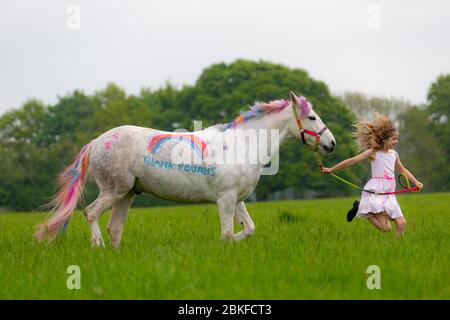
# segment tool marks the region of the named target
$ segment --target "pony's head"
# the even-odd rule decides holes
[[[297,97],[297,95],[291,91],[290,93],[291,105],[290,111],[292,115],[289,125],[290,133],[297,139],[303,141],[303,143],[314,146],[318,145],[322,153],[327,154],[332,152],[336,146],[336,142],[333,135],[313,109],[311,104],[304,96]]]

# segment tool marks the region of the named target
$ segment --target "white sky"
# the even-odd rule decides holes
[[[47,103],[54,103],[58,97],[76,89],[82,89],[87,93],[104,88],[107,82],[115,82],[129,93],[138,93],[142,87],[160,88],[169,79],[174,85],[193,84],[204,68],[216,62],[230,62],[238,58],[257,60],[261,59],[307,70],[313,78],[324,81],[334,94],[353,89],[372,95],[402,98],[417,103],[424,103],[429,85],[440,73],[450,73],[450,1],[361,1],[217,0],[141,0],[112,1],[108,0],[43,0],[39,1],[0,0],[0,113],[19,106],[28,98],[35,97]],[[74,4],[80,8],[80,30],[70,30],[67,26],[68,17],[67,8]],[[376,29],[378,16],[369,9],[371,5],[379,6],[380,29]]]

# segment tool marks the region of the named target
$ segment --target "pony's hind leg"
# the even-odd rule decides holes
[[[91,232],[91,243],[93,247],[104,246],[104,242],[101,233],[98,223],[99,218],[103,212],[111,207],[114,201],[114,199],[111,195],[100,193],[97,199],[87,207],[84,209],[84,213],[89,225]]]
[[[124,224],[128,214],[129,209],[133,200],[135,196],[134,192],[129,192],[123,199],[116,201],[113,205],[112,209],[112,213],[107,228],[113,247],[116,248],[119,246],[123,229]]]
[[[235,218],[235,221],[243,226],[243,231],[241,231],[234,235],[234,239],[238,241],[250,236],[254,235],[255,226],[246,208],[245,203],[242,201],[236,205],[236,210],[234,218]]]

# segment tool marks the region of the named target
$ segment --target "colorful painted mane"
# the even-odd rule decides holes
[[[240,124],[252,119],[257,119],[261,117],[269,114],[273,112],[279,112],[286,108],[286,107],[290,105],[290,100],[275,100],[268,103],[258,102],[254,105],[250,107],[248,111],[242,111],[239,116],[235,118],[232,122],[226,124],[218,125],[219,129],[226,130],[232,128],[236,128]],[[300,115],[301,117],[310,111],[311,107],[309,102],[304,96],[299,97],[299,102],[302,106]]]

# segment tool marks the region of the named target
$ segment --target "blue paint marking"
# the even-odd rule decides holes
[[[207,166],[188,164],[177,164],[170,161],[164,161],[155,159],[149,155],[144,155],[144,164],[149,166],[163,169],[189,173],[202,175],[209,176],[216,176],[216,166]]]

